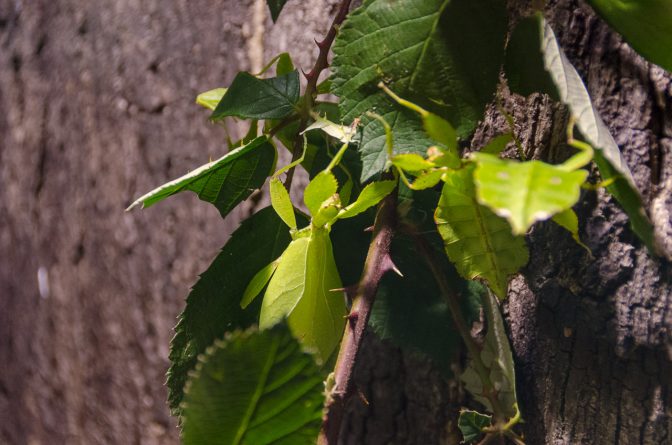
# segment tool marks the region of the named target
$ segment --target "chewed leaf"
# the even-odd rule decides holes
[[[334,175],[328,171],[324,171],[316,175],[306,188],[304,192],[304,202],[312,216],[317,215],[323,203],[337,193],[338,187],[338,183]]]
[[[514,362],[504,324],[497,300],[489,291],[485,297],[484,308],[488,329],[481,353],[481,360],[489,372],[489,378],[497,394],[497,398],[501,404],[505,414],[509,419],[519,416],[516,392]],[[472,361],[461,377],[465,384],[466,389],[473,395],[475,399],[493,411],[490,401],[485,396],[482,381],[474,367]]]
[[[319,429],[324,395],[323,377],[312,356],[302,351],[300,345],[292,336],[286,326],[279,326],[275,329],[263,331],[252,329],[230,333],[224,340],[217,340],[199,359],[199,363],[186,385],[183,412],[182,440],[185,445],[251,444],[258,445],[284,444],[301,445],[313,445]]]
[[[394,190],[396,186],[396,181],[390,180],[385,180],[368,184],[362,191],[356,201],[344,208],[338,215],[338,219],[351,218],[365,211],[379,202]]]
[[[270,182],[270,197],[273,208],[280,217],[290,228],[295,230],[297,228],[296,219],[293,206],[289,194],[287,190],[278,178],[272,178]]]
[[[298,71],[293,72],[270,79],[259,79],[248,73],[244,72],[239,73],[233,81],[228,90],[211,115],[212,121],[220,120],[227,116],[234,116],[242,118],[261,119],[278,119],[288,116],[296,110],[296,105],[299,101],[300,85]]]
[[[141,204],[144,209],[174,194],[187,190],[197,193],[200,199],[215,204],[223,218],[239,203],[246,199],[254,190],[261,187],[274,165],[276,153],[275,149],[265,137],[260,137],[239,148],[234,149],[219,159],[208,163],[181,177],[167,183],[138,198],[127,210],[130,210]]]
[[[443,239],[447,255],[458,271],[465,279],[484,279],[497,296],[503,299],[506,295],[509,277],[528,262],[528,252],[523,237],[513,235],[511,227],[506,220],[494,214],[490,209],[478,203],[473,178],[474,165],[468,165],[463,169],[444,173],[444,186],[435,215],[435,220],[439,233]]]
[[[564,228],[571,233],[573,239],[582,247],[586,249],[588,253],[592,256],[592,253],[588,246],[583,243],[580,239],[579,235],[579,231],[578,218],[574,210],[570,208],[563,211],[553,216],[552,220],[557,224]]]
[[[208,109],[213,110],[216,108],[217,104],[221,101],[222,97],[226,94],[228,88],[218,88],[199,94],[196,99],[196,103]]]
[[[260,318],[260,327],[264,329],[273,326],[286,318],[293,333],[305,347],[315,350],[322,364],[327,360],[340,340],[345,322],[345,301],[341,291],[342,285],[334,259],[331,242],[327,230],[313,229],[309,237],[295,238],[280,258],[278,268],[270,282],[263,300]]]
[[[252,279],[245,290],[240,304],[241,308],[245,309],[263,289],[270,280],[276,270],[279,263],[279,259],[269,264],[257,273]]]
[[[555,214],[570,208],[577,202],[580,196],[580,187],[586,180],[588,172],[584,170],[566,171],[559,167],[539,161],[520,162],[511,160],[503,160],[487,153],[475,153],[473,157],[478,165],[474,173],[478,201],[509,221],[515,234],[524,234],[534,222],[550,218]]]

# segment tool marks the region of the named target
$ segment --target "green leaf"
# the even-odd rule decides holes
[[[330,171],[323,171],[314,177],[306,187],[304,191],[304,202],[313,217],[317,215],[323,202],[327,200],[337,193],[338,185],[336,178]]]
[[[497,397],[501,404],[505,415],[509,418],[515,417],[518,413],[515,380],[514,362],[504,324],[497,299],[491,293],[487,293],[484,308],[488,329],[481,353],[481,360],[489,372],[489,378],[497,393]],[[475,399],[484,405],[492,412],[493,408],[487,398],[483,396],[483,385],[471,362],[461,377],[465,384],[466,389],[473,395]]]
[[[567,104],[581,134],[595,149],[594,159],[604,180],[620,178],[607,188],[619,202],[629,216],[633,231],[638,235],[651,251],[655,251],[653,240],[653,227],[642,205],[640,196],[631,173],[617,145],[596,110],[580,77],[559,46],[553,31],[540,14],[537,14],[522,25],[527,27],[527,37],[512,41],[508,50],[526,54],[527,60],[534,65],[539,63],[533,54],[541,54],[544,67],[555,86],[550,92]],[[528,35],[536,29],[538,38],[532,38]],[[511,68],[509,64],[507,76],[512,77]]]
[[[485,280],[496,295],[503,299],[506,295],[509,277],[528,262],[528,252],[523,237],[513,235],[509,224],[486,207],[478,204],[473,178],[474,165],[469,165],[462,169],[444,174],[444,186],[435,215],[435,220],[440,234],[444,241],[446,252],[458,271],[464,278],[471,279],[479,278]]]
[[[243,310],[240,306],[241,298],[248,284],[257,272],[271,262],[279,257],[290,241],[290,236],[285,226],[269,206],[243,222],[235,232],[207,270],[202,274],[187,297],[186,306],[175,329],[175,335],[171,342],[169,358],[171,362],[168,377],[169,404],[174,413],[179,414],[178,408],[183,396],[183,390],[188,374],[195,366],[197,356],[205,351],[215,339],[220,338],[228,331],[246,328],[257,322],[260,305],[255,302]]]
[[[297,70],[291,73],[268,79],[259,79],[246,72],[239,73],[212,114],[211,119],[215,121],[220,120],[227,116],[234,116],[242,118],[261,119],[278,119],[286,117],[296,111],[300,92],[299,74]]]
[[[223,341],[217,341],[201,356],[195,372],[190,378],[185,391],[185,399],[182,405],[184,420],[182,434],[183,444],[189,445],[253,444],[258,445],[313,445],[321,422],[323,398],[323,382],[321,374],[312,357],[304,353],[285,325],[274,329],[260,332],[254,329],[243,332],[237,331],[227,336]]]
[[[287,0],[266,0],[266,1],[271,13],[271,17],[274,23],[276,22]]]
[[[286,318],[293,333],[307,349],[315,350],[321,363],[326,362],[341,338],[345,322],[346,311],[341,282],[335,262],[331,243],[327,230],[313,228],[309,236],[295,239],[281,256],[277,270],[269,284],[261,307],[260,324],[261,329],[273,326]]]
[[[272,178],[270,182],[270,196],[272,205],[275,211],[290,229],[296,230],[297,226],[295,214],[291,199],[287,190],[278,178]]]
[[[580,239],[579,235],[579,231],[578,218],[574,210],[570,208],[563,211],[553,216],[552,220],[557,224],[569,231],[576,243],[587,250],[588,254],[592,256],[592,253],[588,246],[583,243]]]
[[[432,168],[436,165],[433,163],[427,160],[420,155],[415,153],[408,153],[404,154],[395,155],[391,160],[392,164],[404,171],[413,173],[418,172]]]
[[[141,204],[144,209],[170,196],[186,190],[195,192],[201,200],[214,204],[224,218],[237,204],[248,198],[254,190],[260,188],[275,165],[276,150],[266,137],[259,137],[247,144],[231,151],[219,159],[208,163],[189,173],[157,188],[137,199],[127,210],[130,210]]]
[[[647,59],[672,72],[672,14],[672,3],[668,0],[587,0],[595,9],[615,30],[619,32],[632,47]]]
[[[276,71],[277,75],[280,76],[284,75],[289,74],[295,70],[295,68],[290,55],[286,52],[280,54],[278,60]]]
[[[215,110],[217,104],[221,101],[222,97],[226,94],[227,90],[226,88],[217,88],[203,93],[199,94],[196,99],[196,103],[206,108],[211,110]]]
[[[397,94],[450,122],[460,136],[467,136],[482,117],[485,106],[493,97],[503,56],[504,41],[508,21],[504,1],[495,0],[366,0],[360,8],[353,12],[341,28],[334,49],[333,93],[340,98],[341,118],[347,123],[362,117],[363,131],[360,149],[363,163],[362,180],[366,180],[382,170],[387,159],[383,126],[364,113],[373,111],[382,116],[395,129],[395,153],[413,152],[423,154],[433,143],[426,135],[417,116],[392,101],[376,86],[382,80]]]
[[[513,137],[510,133],[506,133],[498,136],[489,141],[485,146],[480,149],[479,153],[486,153],[494,155],[499,155],[506,147],[508,143],[512,141]]]
[[[589,173],[585,170],[565,171],[560,167],[537,161],[520,162],[512,160],[503,160],[487,153],[474,153],[473,158],[477,164],[474,176],[479,203],[488,207],[498,215],[507,219],[513,228],[513,233],[518,235],[526,233],[533,223],[547,219],[558,213],[571,208],[579,200],[581,187]]]
[[[277,268],[279,260],[276,260],[258,272],[252,279],[245,290],[240,304],[241,308],[245,309],[263,289],[270,280]]]
[[[472,443],[479,439],[483,434],[483,428],[488,427],[492,425],[492,417],[487,415],[482,414],[476,411],[461,409],[458,421],[458,426],[463,436],[463,443],[467,444]]]
[[[351,218],[365,211],[369,208],[375,205],[393,191],[396,186],[397,182],[393,180],[385,180],[368,184],[362,191],[356,201],[344,208],[338,215],[338,219]]]

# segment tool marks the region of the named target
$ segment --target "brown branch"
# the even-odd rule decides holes
[[[304,73],[307,83],[304,95],[304,105],[301,110],[301,121],[294,142],[291,162],[294,162],[301,154],[303,145],[302,141],[301,134],[305,129],[312,110],[314,106],[317,90],[317,83],[322,72],[329,67],[329,62],[328,58],[331,47],[334,41],[340,26],[345,19],[349,11],[352,0],[342,0],[337,13],[333,20],[327,33],[322,41],[316,41],[319,51],[318,56],[312,68],[308,73]],[[290,190],[294,172],[292,168],[287,174],[285,182],[285,187]]]
[[[327,396],[324,412],[322,426],[318,440],[318,445],[337,445],[338,439],[347,401],[354,392],[353,376],[356,359],[370,315],[380,280],[387,271],[395,269],[390,254],[390,247],[396,228],[397,216],[396,209],[397,199],[395,190],[383,200],[378,209],[373,230],[373,238],[369,248],[363,272],[357,287],[343,337],[334,371],[334,386]]]

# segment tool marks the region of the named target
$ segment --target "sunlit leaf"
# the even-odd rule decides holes
[[[299,74],[297,70],[287,74],[268,79],[260,79],[246,72],[239,73],[233,81],[228,90],[211,115],[212,120],[220,120],[227,116],[256,119],[279,119],[287,116],[296,111],[300,92]]]
[[[355,202],[345,207],[338,215],[338,219],[351,218],[365,211],[369,208],[379,203],[384,198],[393,191],[396,186],[396,181],[390,180],[369,183],[362,191]]]
[[[329,357],[340,340],[344,327],[346,310],[341,281],[336,266],[328,231],[314,227],[309,237],[301,237],[294,240],[280,257],[278,267],[269,284],[263,300],[260,318],[261,329],[273,326],[286,318],[293,333],[305,347],[316,351],[321,362],[325,362]]]
[[[494,155],[483,153],[474,153],[473,158],[478,165],[474,173],[478,201],[492,210],[498,215],[508,220],[512,227],[514,234],[524,234],[535,221],[545,220],[562,211],[570,208],[579,200],[581,187],[589,173],[585,170],[566,171],[559,167],[539,161],[520,162],[500,159]]]
[[[578,218],[574,210],[570,208],[563,211],[554,215],[552,219],[555,223],[559,225],[569,231],[576,243],[585,249],[592,256],[590,248],[582,242],[579,236],[579,229]]]
[[[322,204],[325,201],[334,195],[337,191],[338,187],[338,183],[334,175],[328,171],[323,171],[314,177],[306,187],[304,193],[304,202],[312,216],[317,215]]]
[[[366,0],[349,18],[340,29],[334,48],[333,93],[340,98],[341,117],[346,124],[361,116],[363,128],[360,150],[363,162],[362,181],[382,171],[387,160],[383,125],[364,113],[372,111],[383,117],[393,127],[395,138],[395,153],[412,152],[422,154],[434,143],[426,134],[417,115],[395,103],[377,86],[382,80],[394,92],[448,121],[462,137],[468,135],[482,117],[486,105],[493,97],[503,56],[504,42],[508,20],[504,2],[499,0]]]
[[[197,356],[205,351],[215,339],[223,337],[225,332],[237,329],[244,329],[257,322],[260,305],[259,299],[243,310],[240,306],[240,302],[247,285],[258,271],[280,256],[291,240],[286,227],[271,208],[267,207],[243,222],[208,268],[200,277],[188,295],[185,308],[180,316],[170,347],[169,357],[171,362],[167,382],[169,404],[174,413],[179,414],[178,408],[183,396],[183,390],[188,374],[195,367]]]
[[[261,187],[272,170],[275,162],[276,153],[275,149],[265,137],[260,137],[239,148],[234,149],[219,159],[208,163],[185,175],[161,186],[142,196],[129,206],[127,211],[141,204],[144,209],[170,196],[183,191],[191,191],[197,193],[200,199],[215,205],[224,217],[238,204],[247,198],[256,189]]]
[[[275,211],[290,229],[296,229],[297,227],[295,214],[291,199],[287,190],[278,178],[272,178],[270,182],[270,196],[272,205]]]
[[[474,165],[469,165],[462,169],[444,174],[445,182],[436,212],[435,219],[440,234],[444,241],[447,255],[461,275],[468,279],[484,279],[497,296],[503,299],[506,295],[509,277],[528,262],[528,252],[523,238],[512,234],[511,227],[506,220],[498,216],[486,207],[478,204],[473,178]]]
[[[211,110],[214,110],[219,102],[221,101],[222,97],[226,94],[227,90],[226,88],[217,88],[203,93],[199,94],[196,99],[196,103],[202,106]]]
[[[410,172],[417,172],[429,169],[435,166],[435,164],[427,160],[420,155],[415,153],[408,153],[404,154],[395,155],[391,160],[393,165],[405,171]]]
[[[241,308],[245,309],[263,289],[270,280],[277,268],[279,262],[277,259],[258,272],[252,279],[245,290],[240,304]]]
[[[200,357],[196,370],[188,381],[182,406],[183,418],[182,438],[185,445],[251,444],[258,445],[313,445],[319,429],[323,402],[323,378],[312,357],[304,352],[285,326],[279,326],[271,330],[261,331],[254,329],[233,332],[222,341],[218,340]]]

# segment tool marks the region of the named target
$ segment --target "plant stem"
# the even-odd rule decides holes
[[[304,104],[301,110],[301,121],[295,139],[292,156],[292,162],[297,159],[300,154],[302,149],[301,134],[305,129],[312,110],[314,106],[317,90],[317,83],[322,72],[329,67],[328,56],[332,45],[335,39],[338,29],[345,19],[349,11],[352,0],[342,0],[337,13],[333,20],[327,33],[322,41],[315,40],[320,52],[310,72],[304,73],[307,83],[304,95]],[[285,187],[290,190],[293,177],[293,170],[290,170],[285,181]]]
[[[390,247],[396,228],[397,217],[396,206],[397,202],[396,191],[392,191],[379,205],[373,229],[373,238],[368,251],[363,272],[357,287],[343,337],[334,371],[334,386],[327,396],[324,412],[322,425],[317,445],[337,445],[338,439],[347,401],[354,391],[353,377],[355,364],[377,291],[380,280],[386,272],[394,268],[390,255]]]
[[[449,285],[444,274],[439,268],[435,253],[426,240],[412,227],[404,226],[405,231],[413,237],[418,253],[424,259],[435,279],[441,293],[445,299],[450,309],[454,323],[466,347],[473,366],[481,381],[484,396],[490,401],[496,421],[505,421],[506,417],[497,395],[497,391],[492,383],[489,370],[482,360],[481,355],[481,348],[475,341],[464,317],[459,302],[459,297]]]

